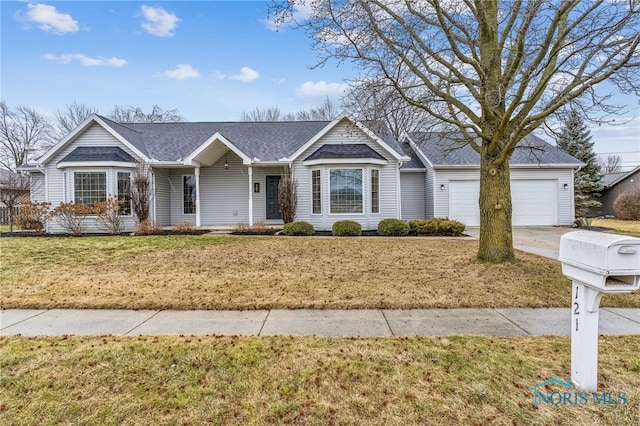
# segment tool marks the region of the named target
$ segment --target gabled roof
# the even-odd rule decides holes
[[[640,165],[629,171],[613,173],[603,175],[603,183],[605,188],[609,188],[615,185],[630,176],[636,173],[636,172],[640,172]]]
[[[470,145],[464,142],[460,134],[452,133],[426,132],[415,132],[408,135],[409,139],[416,144],[419,149],[434,166],[480,166],[480,156]],[[583,163],[556,147],[533,135],[527,135],[517,146],[509,162],[513,165],[554,165],[579,166]]]

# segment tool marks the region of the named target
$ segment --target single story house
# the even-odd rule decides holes
[[[619,195],[626,192],[640,187],[640,165],[633,169],[625,172],[612,173],[603,175],[603,180],[604,188],[598,201],[602,203],[601,207],[591,209],[591,216],[617,216],[613,206],[614,202]]]
[[[282,223],[278,200],[278,186],[284,167],[289,168],[297,184],[298,207],[295,220],[308,221],[318,230],[330,230],[335,221],[347,219],[358,221],[364,229],[375,229],[383,218],[407,219],[446,216],[477,226],[473,211],[477,210],[478,162],[463,148],[455,156],[442,153],[424,137],[411,136],[407,141],[399,142],[387,131],[375,130],[345,114],[332,121],[250,122],[118,123],[98,115],[92,115],[33,164],[24,165],[23,169],[31,172],[33,182],[32,201],[49,201],[54,206],[62,202],[93,203],[109,196],[124,198],[137,164],[149,165],[151,180],[151,216],[160,226],[171,226],[187,221],[197,227],[232,227],[242,223],[251,225],[259,221],[275,225]],[[528,148],[513,158],[517,225],[567,225],[573,223],[573,171],[581,163],[552,146],[532,137],[538,149]],[[540,201],[553,203],[545,209],[543,218],[521,211],[533,193],[541,196]],[[124,227],[130,231],[134,226],[134,214],[127,210]],[[55,222],[50,222],[48,232],[62,232]],[[88,231],[99,230],[90,222]]]

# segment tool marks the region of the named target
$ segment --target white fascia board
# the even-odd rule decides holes
[[[257,159],[253,159],[252,165],[257,167],[266,166],[286,166],[292,164],[287,160],[263,161]]]
[[[334,165],[357,164],[364,164],[385,165],[389,164],[387,160],[373,159],[314,159],[316,160],[303,161],[303,166],[326,165]]]
[[[98,167],[102,168],[105,167],[115,167],[134,168],[138,165],[135,163],[128,162],[108,161],[104,162],[98,161],[76,161],[78,162],[70,161],[62,162],[57,164],[57,168],[60,169],[75,167],[91,167],[89,168]]]
[[[244,165],[252,165],[252,160],[222,135],[218,132],[217,132],[208,139],[195,150],[188,157],[184,159],[182,163],[185,165],[193,165],[195,161],[194,159],[216,141],[216,140],[220,142],[237,155],[242,159]]]
[[[149,166],[153,167],[172,168],[179,168],[184,167],[183,163],[178,161],[166,161],[152,160],[149,162]]]
[[[101,126],[115,138],[133,152],[141,159],[147,163],[150,159],[128,141],[115,131],[98,116],[96,114],[92,114],[77,127],[53,147],[38,160],[38,164],[46,164],[48,160],[84,132],[94,123],[95,123]]]

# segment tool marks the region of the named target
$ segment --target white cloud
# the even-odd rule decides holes
[[[199,71],[188,64],[178,64],[174,70],[168,70],[164,72],[164,75],[172,79],[182,80],[190,78],[199,78],[200,76]]]
[[[83,54],[78,53],[76,54],[66,54],[56,55],[48,53],[43,56],[47,60],[55,61],[62,64],[68,64],[74,61],[78,61],[82,65],[88,67],[106,66],[107,67],[121,67],[126,64],[126,60],[114,57],[110,58],[98,57],[93,58]]]
[[[324,81],[313,82],[307,81],[298,87],[295,92],[298,97],[303,98],[308,98],[323,97],[327,96],[332,97],[342,96],[349,86],[345,83],[328,83]]]
[[[236,80],[244,82],[250,82],[255,80],[259,78],[260,74],[256,71],[248,67],[241,67],[239,74],[228,75],[218,71],[213,74],[213,78],[221,80],[225,79]]]
[[[28,10],[25,18],[21,18],[28,22],[38,23],[41,30],[60,34],[79,31],[78,21],[74,20],[71,15],[58,12],[54,6],[43,4],[28,4]]]
[[[178,23],[180,20],[175,14],[167,12],[167,11],[160,7],[155,7],[143,5],[142,4],[141,9],[144,19],[141,25],[149,34],[161,37],[171,37],[173,36]]]

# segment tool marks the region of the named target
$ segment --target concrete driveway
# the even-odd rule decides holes
[[[514,248],[520,250],[553,259],[558,259],[559,244],[561,236],[569,232],[577,231],[579,229],[566,226],[550,226],[548,227],[541,226],[537,227],[513,227],[513,236]],[[475,238],[479,237],[479,227],[472,227],[465,230],[466,234]]]

